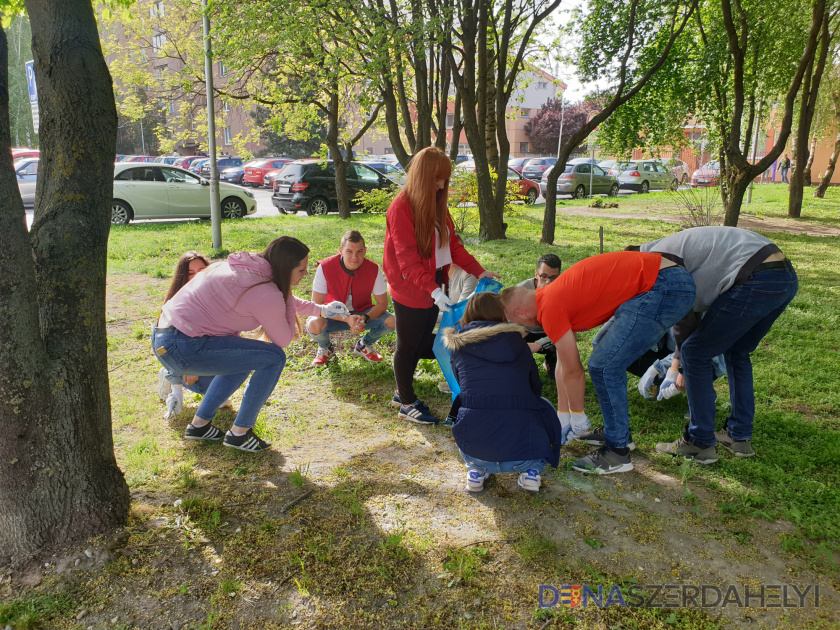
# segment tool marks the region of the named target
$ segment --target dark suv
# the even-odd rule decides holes
[[[272,202],[280,213],[296,214],[298,210],[304,209],[308,215],[321,215],[337,209],[338,205],[335,184],[335,169],[332,161],[304,160],[297,160],[286,165],[275,178]],[[355,197],[360,192],[386,188],[395,184],[392,180],[365,165],[354,162],[348,165],[346,176],[351,208],[355,205]]]
[[[522,169],[521,174],[524,178],[529,179],[536,182],[540,181],[544,173],[557,162],[557,158],[549,157],[545,158],[533,158],[526,162]]]
[[[217,159],[217,171],[221,174],[222,171],[228,168],[242,166],[243,162],[242,158],[238,157],[224,157]],[[208,160],[200,167],[200,176],[206,178],[210,178],[210,161]]]

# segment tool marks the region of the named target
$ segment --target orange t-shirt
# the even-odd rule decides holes
[[[584,331],[605,323],[621,304],[639,294],[650,290],[656,281],[661,263],[661,255],[629,251],[623,251],[592,256],[573,265],[548,286],[536,290],[537,318],[550,339],[556,342],[570,330]]]

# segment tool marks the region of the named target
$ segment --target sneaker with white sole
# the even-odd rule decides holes
[[[158,385],[159,387],[158,392],[161,399],[165,401],[172,389],[172,384],[165,378],[169,371],[165,368],[161,367],[158,374]]]
[[[484,488],[484,482],[490,477],[490,473],[472,469],[467,471],[467,479],[465,487],[465,490],[469,492],[481,492]]]
[[[362,357],[370,362],[381,362],[383,359],[382,355],[377,353],[363,344],[361,339],[356,342],[352,354]]]
[[[398,408],[401,407],[401,402],[400,398],[399,393],[398,391],[395,391],[393,396],[390,402],[390,406]]]
[[[330,345],[329,347],[318,346],[318,348],[315,359],[312,361],[311,365],[317,367],[326,365],[333,356],[334,356],[335,352],[334,346]]]
[[[270,448],[271,444],[261,439],[254,433],[252,427],[244,434],[238,436],[229,431],[225,434],[223,444],[224,446],[234,448],[248,452],[258,452]]]
[[[691,441],[686,439],[683,435],[674,442],[668,443],[658,443],[655,448],[657,452],[685,458],[707,466],[718,462],[715,446],[705,447],[696,445]]]
[[[195,440],[218,441],[222,439],[222,432],[210,423],[197,428],[194,424],[189,424],[186,429],[185,435],[185,439]]]
[[[746,458],[754,456],[755,452],[751,446],[750,440],[742,441],[734,441],[729,435],[725,427],[720,431],[715,432],[715,436],[718,443],[732,453],[736,457]]]
[[[633,467],[629,454],[625,455],[620,454],[608,447],[602,446],[583,458],[573,463],[572,468],[577,471],[586,473],[604,475],[632,471]]]
[[[541,485],[541,477],[538,471],[534,469],[529,469],[519,475],[517,483],[522,489],[532,492],[538,492]]]
[[[587,443],[594,446],[604,446],[605,442],[605,432],[603,427],[600,427],[591,431],[587,431],[576,435],[576,439]],[[632,440],[627,443],[627,447],[631,450],[635,450],[636,446]]]
[[[433,415],[427,405],[418,399],[411,405],[400,405],[399,411],[398,415],[399,419],[407,420],[414,423],[427,425],[431,425],[439,423],[439,419]]]

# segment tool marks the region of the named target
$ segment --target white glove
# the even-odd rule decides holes
[[[345,319],[351,314],[344,303],[338,301],[334,301],[327,304],[322,305],[321,310],[321,317],[326,318],[333,318],[340,317],[341,319]]]
[[[676,383],[677,378],[679,375],[679,371],[670,367],[664,381],[661,383],[657,400],[660,401],[664,399],[668,399],[680,393]]]
[[[578,413],[570,412],[570,422],[573,436],[572,440],[581,434],[589,430],[591,426],[591,424],[585,412]]]
[[[450,311],[454,303],[440,288],[436,288],[431,294],[431,296],[436,304],[442,312],[446,312]]]
[[[575,438],[571,435],[572,431],[570,413],[568,412],[556,412],[561,425],[561,445],[565,445]]]
[[[639,392],[644,398],[649,399],[653,398],[653,396],[647,392],[653,385],[656,378],[665,376],[662,367],[658,360],[652,364],[641,378],[638,385]]]

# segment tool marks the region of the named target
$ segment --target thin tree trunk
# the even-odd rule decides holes
[[[814,198],[824,198],[825,193],[833,177],[838,159],[840,156],[840,130],[836,137],[834,149],[830,157],[827,169],[819,185],[813,194]]]
[[[805,165],[803,173],[803,178],[804,186],[808,187],[812,186],[812,166],[813,166],[815,150],[817,138],[817,133],[812,133],[809,150],[808,159]]]
[[[0,314],[5,322],[0,336],[0,462],[0,549],[17,556],[101,534],[123,523],[129,508],[129,491],[114,456],[111,426],[105,321],[106,254],[110,220],[117,118],[110,76],[103,57],[91,3],[85,0],[30,0],[26,3],[32,26],[35,67],[41,118],[41,157],[38,182],[39,202],[31,232],[26,234],[23,209],[10,168],[6,36],[0,37],[0,239]]]

